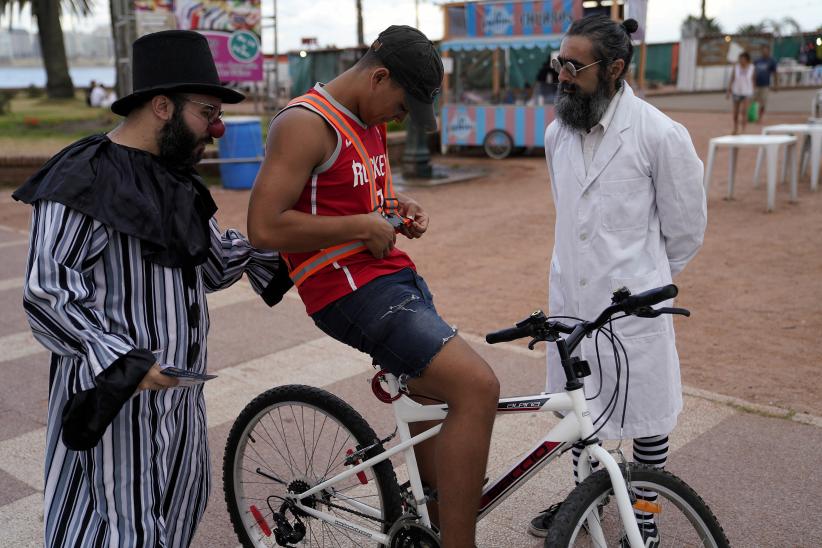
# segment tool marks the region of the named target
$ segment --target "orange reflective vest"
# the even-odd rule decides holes
[[[333,125],[341,137],[351,142],[363,165],[368,180],[371,209],[385,215],[395,213],[397,201],[393,187],[390,164],[386,153],[385,193],[387,197],[382,204],[378,198],[374,168],[369,160],[366,148],[359,136],[342,113],[324,97],[312,94],[306,94],[290,101],[286,108],[301,105],[309,106],[323,114],[326,120]],[[287,254],[283,254],[289,267],[289,274],[295,286],[299,287],[309,277],[334,262],[363,251],[367,251],[367,247],[363,241],[355,240],[322,249],[298,265],[292,266],[287,258]]]

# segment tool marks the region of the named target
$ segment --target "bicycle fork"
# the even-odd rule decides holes
[[[586,452],[604,466],[609,475],[614,495],[626,535],[632,548],[644,548],[644,541],[640,533],[627,485],[617,462],[608,451],[597,444],[591,444],[584,449],[580,458],[579,478],[581,483],[591,473],[590,462],[587,457]],[[595,545],[606,546],[607,544],[598,519],[598,515],[589,516],[587,520],[589,532],[595,541]]]
[[[590,443],[584,448],[580,457],[578,474],[580,483],[592,473],[588,453],[604,466],[610,476],[612,487],[626,535],[630,543],[631,548],[644,548],[644,543],[633,510],[627,485],[618,464],[609,452],[596,443]],[[567,387],[575,413],[579,419],[579,424],[582,440],[588,439],[595,440],[593,423],[591,419],[584,393],[581,386]],[[590,533],[598,545],[607,546],[597,515],[587,518]]]

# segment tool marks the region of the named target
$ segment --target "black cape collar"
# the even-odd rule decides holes
[[[70,145],[51,159],[12,195],[15,199],[32,205],[39,200],[55,201],[91,217],[119,232],[138,238],[143,242],[143,259],[168,267],[196,266],[206,260],[210,243],[209,220],[218,209],[207,188],[193,169],[181,169],[166,165],[157,157],[145,151],[115,144],[106,135],[93,135]]]

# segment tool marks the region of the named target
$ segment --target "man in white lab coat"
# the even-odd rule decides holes
[[[706,225],[706,201],[703,185],[703,168],[686,129],[635,95],[624,79],[632,54],[630,34],[637,29],[636,21],[630,19],[621,24],[602,16],[592,16],[574,22],[562,42],[554,67],[559,73],[555,120],[545,131],[545,149],[556,212],[555,243],[551,261],[549,288],[549,312],[554,315],[593,319],[609,304],[613,291],[625,285],[633,294],[670,283],[700,249]],[[667,459],[668,439],[682,407],[680,372],[671,315],[651,319],[630,317],[612,323],[615,333],[623,343],[629,360],[630,381],[623,421],[626,374],[624,361],[619,383],[619,403],[596,423],[600,439],[633,438],[633,460],[663,468]],[[613,348],[599,336],[600,375],[594,336],[582,343],[581,356],[589,362],[593,373],[585,379],[586,396],[599,395],[589,402],[593,419],[607,409],[617,381]],[[549,350],[547,388],[551,392],[561,391],[566,381],[556,353]],[[558,504],[533,518],[528,531],[543,537]],[[647,546],[658,546],[659,536],[652,519],[644,515],[643,532]],[[574,464],[580,452],[574,449]]]

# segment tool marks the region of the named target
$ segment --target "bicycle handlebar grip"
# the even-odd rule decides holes
[[[487,334],[485,338],[488,344],[493,344],[511,341],[519,339],[529,335],[529,330],[527,326],[522,327],[513,327],[504,329]]]
[[[677,296],[678,292],[677,286],[673,284],[668,285],[656,288],[634,295],[630,296],[622,303],[626,311],[628,311],[643,307],[652,306],[659,303]]]

